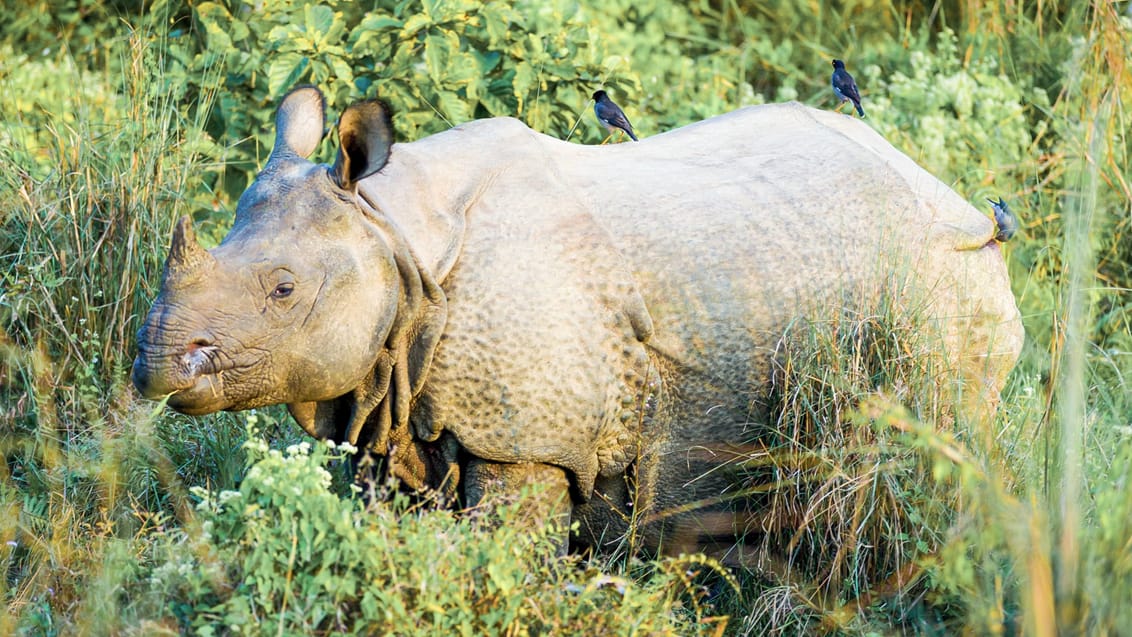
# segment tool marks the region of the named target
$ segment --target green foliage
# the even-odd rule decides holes
[[[592,88],[622,83],[616,57],[606,59],[601,41],[587,27],[577,3],[562,1],[551,3],[473,2],[469,0],[383,1],[365,7],[332,0],[324,3],[288,2],[256,3],[234,0],[230,2],[203,2],[192,7],[194,29],[170,40],[170,55],[178,62],[167,72],[167,81],[189,87],[189,94],[217,91],[220,96],[206,128],[212,139],[230,140],[227,148],[214,148],[213,159],[223,160],[230,170],[217,188],[234,200],[263,161],[272,144],[270,121],[279,98],[298,83],[314,83],[324,90],[332,119],[349,103],[363,97],[379,97],[392,105],[398,137],[411,140],[475,118],[506,115],[520,118],[534,129],[565,138],[576,128]],[[176,3],[159,3],[154,12],[176,9]]]
[[[590,110],[589,93],[607,86],[644,137],[744,105],[789,98],[828,108],[829,58],[845,58],[861,84],[870,125],[973,201],[1003,194],[1023,219],[1022,232],[1003,249],[1027,330],[1027,348],[993,423],[942,428],[929,400],[936,371],[900,367],[899,352],[919,337],[883,314],[796,328],[791,372],[781,394],[771,466],[746,465],[748,487],[771,487],[768,518],[792,523],[796,534],[769,534],[792,568],[743,574],[743,596],[723,591],[710,600],[732,615],[735,635],[831,630],[846,634],[943,631],[982,634],[1061,631],[1118,634],[1128,626],[1129,569],[1132,361],[1132,189],[1128,185],[1132,28],[1118,3],[920,3],[877,0],[831,5],[798,0],[467,2],[460,0],[129,2],[18,0],[0,11],[0,298],[0,592],[5,602],[0,634],[167,634],[226,631],[225,621],[266,632],[355,631],[389,625],[410,634],[421,616],[429,627],[570,634],[708,631],[710,610],[692,587],[715,566],[695,559],[572,566],[549,559],[545,530],[527,534],[511,508],[461,518],[398,501],[368,509],[324,478],[339,452],[319,447],[271,456],[255,437],[245,459],[243,426],[232,415],[195,419],[161,414],[136,400],[126,382],[134,332],[157,284],[170,225],[182,213],[203,221],[206,242],[220,239],[234,201],[271,147],[271,115],[280,94],[299,81],[318,84],[328,96],[331,117],[353,98],[378,96],[393,104],[399,138],[409,141],[479,116],[514,115],[544,134],[594,144],[603,135]],[[283,447],[302,439],[280,410],[257,413]],[[189,508],[186,484],[209,485],[200,511]]]
[[[46,55],[58,52],[61,47],[73,47],[71,52],[80,57],[86,57],[96,53],[119,34],[120,25],[114,22],[120,14],[137,8],[132,0],[112,0],[108,2],[98,2],[90,0],[13,0],[0,7],[0,24],[4,24],[4,30],[0,36],[0,42],[23,51]]]
[[[166,555],[149,574],[149,584],[170,598],[182,621],[197,634],[397,634],[401,635],[562,634],[696,634],[695,615],[679,607],[678,598],[688,587],[682,572],[703,560],[661,561],[652,575],[639,581],[587,571],[553,559],[561,529],[524,524],[518,502],[486,505],[473,515],[457,517],[450,512],[412,505],[404,495],[365,507],[358,498],[335,492],[327,463],[347,461],[352,448],[302,442],[279,452],[250,432],[247,444],[249,467],[238,491],[195,489],[200,533],[172,532],[158,551]]]
[[[21,167],[28,177],[41,180],[58,167],[54,162],[71,140],[76,127],[104,131],[124,117],[126,106],[123,97],[100,77],[78,68],[70,57],[17,52],[7,45],[0,45],[0,77],[10,95],[0,106],[0,114],[5,124],[0,130],[0,144],[5,162]],[[0,212],[0,220],[11,212],[6,209]]]
[[[1026,116],[1027,109],[1048,110],[1050,105],[1043,92],[1012,81],[1002,72],[994,58],[986,57],[964,64],[959,52],[957,36],[948,29],[937,37],[935,50],[930,53],[920,50],[913,51],[908,55],[909,74],[899,71],[882,72],[878,66],[867,66],[860,75],[878,94],[870,100],[878,131],[899,148],[916,149],[913,158],[931,172],[973,198],[998,195],[1003,186],[1012,188],[1037,172],[1039,159],[1034,151],[1036,139],[1044,135],[1047,124],[1044,120],[1032,127]]]

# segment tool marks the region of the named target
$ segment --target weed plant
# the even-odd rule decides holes
[[[487,634],[1124,634],[1132,624],[1132,332],[1132,192],[1127,179],[1132,22],[1125,3],[895,2],[830,6],[805,2],[626,0],[536,3],[378,2],[367,15],[351,3],[267,3],[155,2],[143,9],[68,0],[21,0],[0,13],[0,283],[0,596],[0,634],[316,634],[427,630]],[[757,505],[748,542],[758,550],[735,594],[710,559],[556,562],[542,530],[525,527],[509,502],[462,518],[400,499],[368,505],[349,495],[340,451],[307,444],[279,410],[189,419],[139,401],[127,383],[134,332],[156,289],[169,230],[178,215],[192,214],[213,241],[221,234],[236,195],[269,148],[267,120],[280,91],[296,80],[316,82],[332,97],[331,110],[377,90],[393,102],[400,133],[412,138],[471,117],[509,114],[564,138],[590,142],[601,130],[588,118],[590,84],[612,85],[638,128],[647,135],[747,104],[788,99],[829,107],[828,59],[848,60],[862,86],[871,125],[982,208],[986,196],[1004,195],[1024,220],[1020,236],[1002,247],[1027,331],[1027,345],[992,422],[968,422],[940,411],[952,372],[913,354],[933,344],[911,317],[882,305],[867,313],[796,323],[782,346],[774,412],[757,453],[733,467]]]

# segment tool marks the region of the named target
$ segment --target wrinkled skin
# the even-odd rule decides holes
[[[391,472],[410,487],[460,490],[470,505],[491,491],[514,492],[530,481],[548,486],[542,505],[548,513],[579,520],[584,544],[617,541],[631,512],[646,516],[720,494],[730,488],[709,470],[752,438],[765,418],[772,357],[787,325],[798,318],[828,316],[883,292],[916,304],[941,335],[939,356],[955,367],[970,417],[988,418],[1022,345],[1022,330],[991,221],[857,120],[792,104],[748,108],[629,145],[587,147],[559,142],[506,118],[473,122],[411,144],[392,145],[384,107],[371,101],[346,110],[338,126],[342,150],[333,168],[307,162],[323,133],[323,106],[317,90],[303,87],[287,95],[278,112],[276,146],[264,170],[239,201],[234,227],[220,246],[208,252],[197,246],[187,220],[177,226],[160,295],[142,327],[132,378],[141,392],[190,415],[283,403],[311,436],[355,443],[386,459]],[[695,523],[694,511],[646,526],[645,542],[656,547],[669,527]]]

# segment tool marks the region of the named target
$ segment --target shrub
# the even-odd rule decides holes
[[[591,143],[602,133],[587,109],[593,83],[606,84],[646,136],[745,104],[789,98],[827,107],[830,56],[846,57],[861,83],[871,124],[982,206],[982,196],[1004,194],[1024,220],[1020,237],[1003,247],[1027,328],[1027,348],[992,430],[943,429],[892,376],[859,375],[853,353],[886,351],[863,334],[893,327],[891,345],[910,341],[885,315],[849,317],[835,325],[798,325],[768,460],[796,485],[766,475],[769,464],[740,466],[750,486],[780,489],[770,513],[798,526],[767,540],[786,557],[789,577],[772,584],[748,574],[744,596],[714,600],[744,617],[739,633],[837,629],[844,633],[949,630],[986,634],[1062,629],[1117,634],[1128,624],[1129,401],[1132,235],[1127,178],[1130,33],[1128,18],[1117,3],[852,3],[837,7],[803,2],[630,0],[472,4],[455,0],[354,3],[20,0],[0,7],[0,82],[8,99],[0,105],[0,379],[0,591],[6,602],[0,633],[172,634],[191,629],[225,631],[218,618],[264,617],[263,629],[301,630],[295,603],[320,609],[327,632],[360,613],[357,598],[328,603],[313,594],[317,570],[285,570],[291,518],[281,517],[258,580],[245,579],[254,539],[232,509],[188,513],[183,484],[210,484],[209,498],[242,485],[244,432],[229,415],[197,419],[160,415],[134,400],[126,381],[134,329],[153,292],[172,220],[186,211],[205,223],[205,241],[219,238],[233,200],[269,148],[269,120],[280,88],[293,81],[318,82],[337,108],[353,97],[380,94],[394,104],[401,139],[413,139],[470,116],[515,115],[547,133]],[[506,560],[500,567],[528,584],[542,623],[509,623],[515,633],[541,626],[589,634],[613,621],[665,631],[705,629],[694,617],[711,615],[683,570],[712,571],[696,561],[545,566],[538,545],[484,526],[485,517],[458,519],[400,501],[354,526],[358,534],[386,533],[394,568],[383,568],[414,609],[438,615],[413,586],[420,565],[447,548],[411,534],[415,526],[453,541],[473,560]],[[914,591],[929,603],[917,607],[873,584],[902,562],[920,570]],[[482,591],[472,598],[504,619],[518,612],[481,574],[445,572]],[[198,518],[226,520],[233,535],[202,535]],[[312,493],[334,510],[358,511],[336,488],[339,503]],[[279,416],[271,438],[301,435]],[[478,538],[515,545],[522,554],[476,545]],[[362,571],[345,569],[345,579],[362,583]],[[1077,383],[1084,401],[1066,400]]]
[[[379,97],[391,104],[399,140],[412,140],[475,118],[513,115],[539,131],[567,139],[577,128],[592,87],[625,84],[616,56],[607,58],[601,42],[588,28],[580,8],[572,2],[473,2],[469,0],[384,1],[362,5],[334,0],[321,3],[291,2],[259,3],[234,0],[227,2],[205,2],[192,6],[192,28],[170,39],[169,51],[177,63],[166,75],[166,82],[185,85],[191,96],[218,91],[220,96],[206,129],[211,138],[231,141],[213,157],[226,165],[225,179],[214,187],[232,199],[243,190],[272,146],[270,121],[280,97],[298,83],[315,83],[324,91],[332,120],[348,103],[363,97]],[[182,11],[180,2],[163,2],[153,7],[155,13]]]
[[[172,531],[148,583],[173,600],[181,621],[199,634],[396,634],[401,635],[480,634],[695,634],[709,629],[695,605],[682,607],[683,593],[698,595],[684,571],[712,567],[702,559],[682,558],[660,562],[651,576],[638,581],[583,569],[581,564],[554,558],[563,529],[530,524],[516,502],[489,504],[462,516],[410,501],[404,494],[367,506],[356,496],[336,492],[328,464],[347,461],[352,448],[303,441],[281,452],[270,448],[253,433],[249,433],[247,473],[238,491],[193,489],[201,499],[197,507],[200,534]]]

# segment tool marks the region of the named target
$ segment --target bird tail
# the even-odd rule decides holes
[[[630,138],[634,141],[639,141],[639,140],[633,131],[629,130],[625,131],[627,132]]]
[[[865,118],[865,113],[859,101],[854,100],[854,105],[860,117]]]

